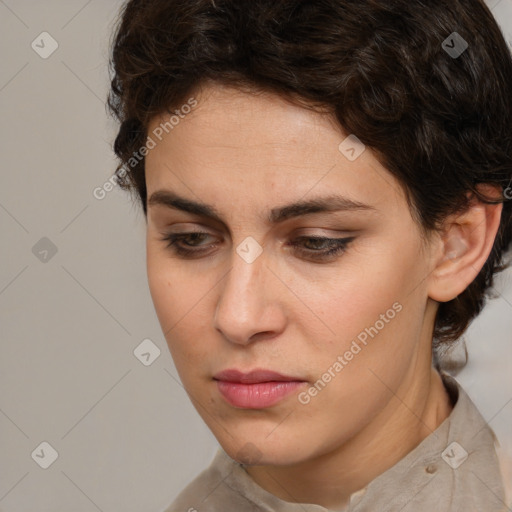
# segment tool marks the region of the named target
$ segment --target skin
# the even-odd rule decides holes
[[[197,105],[145,157],[148,198],[162,189],[216,207],[222,222],[159,204],[149,204],[147,218],[147,268],[149,285],[156,312],[180,377],[196,409],[230,457],[248,465],[246,470],[261,487],[286,501],[317,504],[334,509],[344,506],[351,495],[405,456],[446,419],[453,409],[439,375],[431,366],[431,342],[438,301],[453,299],[474,279],[489,253],[499,222],[501,206],[476,205],[464,214],[447,218],[446,229],[426,239],[412,217],[401,186],[367,148],[355,161],[349,161],[337,148],[347,135],[328,116],[309,111],[270,94],[253,95],[210,83],[196,93]],[[306,381],[299,390],[270,408],[251,410],[234,407],[223,399],[212,376],[228,367],[245,371],[262,367]],[[264,219],[270,209],[300,200],[328,195],[334,192],[373,207],[369,210],[314,213],[271,225]],[[349,349],[352,341],[398,301],[403,309],[307,404],[299,403],[298,394],[310,387]],[[338,238],[355,236],[342,253],[323,260],[312,260],[309,254],[329,247],[302,240],[303,253],[289,245],[298,235]],[[202,251],[202,255],[189,258],[178,255],[161,239],[170,232],[208,232],[207,238],[181,240],[181,246]],[[250,235],[264,250],[253,263],[247,263],[235,250]],[[148,134],[166,117],[153,118]]]

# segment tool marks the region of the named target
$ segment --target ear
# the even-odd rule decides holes
[[[467,210],[461,213],[454,214],[446,218],[439,233],[434,261],[434,268],[429,277],[428,293],[430,298],[439,302],[446,302],[453,299],[463,292],[477,276],[484,265],[491,252],[501,219],[502,203],[496,204],[486,204],[473,197]],[[502,198],[502,192],[500,188],[486,184],[481,184],[476,187],[487,197]]]

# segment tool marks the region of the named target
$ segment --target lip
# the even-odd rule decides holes
[[[270,370],[262,369],[256,369],[245,373],[235,369],[228,369],[218,373],[214,376],[219,392],[228,403],[235,407],[249,409],[262,409],[276,404],[292,393],[298,388],[304,385],[305,381],[298,377],[284,375]]]
[[[299,381],[304,382],[304,380],[298,377],[285,375],[266,369],[255,369],[245,373],[236,369],[226,369],[216,374],[213,378],[216,380],[223,381],[246,384],[251,384],[269,382]]]

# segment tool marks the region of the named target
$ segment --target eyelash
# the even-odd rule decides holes
[[[348,245],[355,237],[339,238],[333,238],[314,236],[302,236],[295,239],[290,245],[295,248],[301,246],[300,240],[314,241],[328,243],[332,248],[321,251],[297,249],[298,252],[312,259],[319,260],[324,260],[332,257],[336,255],[341,255],[346,249]],[[166,235],[160,240],[168,242],[166,247],[171,250],[176,254],[185,258],[197,255],[205,250],[187,249],[177,243],[190,237],[195,237],[203,235],[210,236],[210,234],[205,232],[196,231],[192,232],[176,234],[172,233]],[[214,244],[209,244],[210,247]]]

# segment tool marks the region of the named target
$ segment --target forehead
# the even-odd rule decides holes
[[[220,149],[250,151],[261,146],[276,153],[290,151],[296,153],[300,147],[306,149],[318,143],[318,138],[325,138],[325,144],[329,143],[329,136],[335,135],[335,140],[346,135],[337,127],[331,116],[302,108],[279,96],[268,92],[248,92],[218,84],[204,86],[191,97],[198,103],[189,113],[180,116],[177,125],[166,131],[172,131],[176,143],[183,142],[184,137],[192,144],[216,146]],[[168,113],[153,117],[150,123],[149,132],[164,125],[169,118]]]
[[[283,200],[335,192],[357,201],[370,202],[377,208],[385,208],[404,200],[403,191],[392,175],[381,165],[369,148],[357,146],[356,150],[364,150],[356,159],[348,158],[344,151],[353,139],[339,127],[331,116],[301,107],[271,93],[250,93],[219,85],[208,85],[192,97],[198,103],[188,114],[181,114],[178,122],[170,127],[168,114],[153,117],[148,129],[149,136],[159,129],[161,141],[154,138],[157,145],[146,155],[146,178],[149,195],[157,189],[168,188],[210,198],[212,203],[228,197],[234,201],[235,195],[246,194],[246,202],[250,202],[249,195],[281,204]]]

